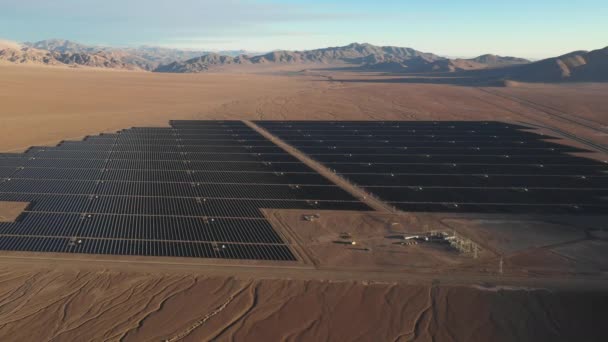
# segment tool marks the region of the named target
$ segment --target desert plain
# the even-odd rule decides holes
[[[595,217],[400,213],[378,212],[320,212],[267,209],[265,215],[297,253],[300,261],[286,264],[267,262],[225,262],[209,260],[0,252],[0,335],[4,341],[183,341],[222,340],[276,341],[280,340],[353,341],[602,341],[606,335],[605,319],[608,315],[608,238],[606,234],[608,214]],[[478,86],[450,77],[359,72],[329,66],[248,68],[243,66],[201,74],[172,74],[26,66],[0,65],[0,152],[20,153],[32,146],[53,146],[64,140],[77,140],[91,135],[138,126],[167,127],[169,120],[494,120],[531,125],[543,133],[564,138],[564,142],[596,151],[585,155],[598,160],[608,160],[608,83],[543,84],[510,82],[502,86]],[[439,226],[465,235],[482,247],[476,258],[433,247],[397,245],[391,236],[426,231]],[[345,230],[360,242],[356,247],[334,243]],[[319,217],[310,222],[300,219],[308,213]]]

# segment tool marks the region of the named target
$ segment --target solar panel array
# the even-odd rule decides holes
[[[265,219],[259,208],[364,210],[368,207],[241,122],[235,121],[173,121],[170,128],[132,128],[115,133],[91,136],[82,141],[66,141],[55,147],[33,147],[23,154],[0,154],[0,201],[23,201],[31,203],[23,215],[15,223],[0,223],[0,250],[155,256],[174,256],[235,259],[295,260],[295,256],[282,238]]]
[[[572,152],[589,152],[580,149],[559,144],[557,139],[526,130],[528,127],[498,122],[454,122],[302,121],[259,121],[257,124],[364,189],[401,210],[410,211],[502,213],[565,213],[608,214],[608,163],[576,156]]]

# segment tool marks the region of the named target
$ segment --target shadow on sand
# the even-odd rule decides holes
[[[517,82],[534,83],[571,83],[594,82],[605,82],[600,78],[579,78],[566,80],[554,75],[540,75],[533,70],[530,65],[524,65],[490,69],[458,71],[454,72],[407,72],[391,70],[374,70],[373,68],[361,67],[339,67],[319,69],[315,69],[316,71],[354,73],[367,76],[354,78],[350,77],[340,77],[338,73],[326,78],[328,82],[361,83],[400,83],[423,84],[454,85],[460,86],[483,87],[505,87]]]
[[[327,82],[362,83],[401,83],[424,84],[459,85],[460,86],[475,86],[502,87],[506,85],[508,81],[505,77],[504,70],[483,70],[452,72],[405,73],[403,72],[388,72],[372,70],[358,67],[341,67],[339,68],[334,68],[316,69],[316,71],[337,72],[352,72],[366,75],[370,77],[352,78],[341,77],[335,74],[327,78]]]

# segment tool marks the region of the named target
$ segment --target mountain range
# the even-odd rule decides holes
[[[4,41],[0,43],[0,61],[22,64],[40,64],[47,65],[80,66],[128,70],[151,71],[164,64],[191,59],[195,57],[212,53],[207,51],[171,49],[167,48],[146,46],[136,47],[127,47],[123,48],[85,45],[67,40],[52,39],[35,42],[18,43]],[[246,53],[241,49],[236,51],[220,51],[221,55],[235,56]]]
[[[209,70],[217,66],[232,64],[325,64],[368,65],[380,65],[386,63],[407,63],[413,65],[419,63],[425,64],[444,59],[434,54],[421,52],[410,48],[391,47],[387,46],[381,47],[368,44],[354,43],[343,47],[334,47],[303,51],[274,51],[266,54],[255,56],[242,55],[234,57],[222,56],[215,54],[206,55],[181,62],[175,62],[168,65],[162,65],[155,71],[164,72],[201,72]]]
[[[521,58],[500,56],[488,54],[468,59],[442,57],[432,53],[423,52],[410,48],[353,43],[345,46],[302,51],[275,51],[264,54],[249,54],[243,50],[217,52],[184,50],[147,46],[126,48],[89,46],[66,40],[53,39],[30,43],[0,42],[0,60],[13,63],[105,68],[127,70],[178,73],[197,73],[210,71],[231,65],[257,64],[329,65],[365,71],[400,73],[470,73],[490,78],[509,80],[542,82],[579,81],[608,81],[608,48],[591,51],[577,51],[561,56],[534,62]]]

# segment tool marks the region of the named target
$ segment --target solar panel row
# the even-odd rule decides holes
[[[18,235],[60,237],[70,238],[75,236],[90,238],[137,239],[176,241],[228,242],[251,243],[282,244],[282,240],[266,220],[257,219],[217,218],[190,217],[117,215],[111,214],[104,215],[98,214],[65,214],[37,213],[28,213],[29,219],[21,225],[7,225],[0,227],[0,235]]]
[[[227,199],[188,198],[172,197],[130,197],[126,196],[78,195],[34,194],[0,193],[0,201],[11,201],[32,202],[27,212],[78,213],[94,213],[130,215],[146,215],[208,217],[228,217],[259,218],[263,217],[260,208],[292,209],[358,210],[368,210],[367,206],[359,202],[300,200],[261,200]]]
[[[234,162],[206,161],[184,161],[180,162],[170,161],[134,160],[107,160],[99,159],[95,160],[81,159],[53,159],[9,158],[0,158],[1,168],[23,168],[89,169],[108,170],[123,170],[127,169],[136,170],[192,171],[234,171],[287,172],[310,172],[309,168],[299,162],[287,162],[249,161]]]
[[[154,170],[116,169],[61,169],[27,168],[17,170],[11,168],[4,172],[0,167],[0,176],[5,177],[10,176],[11,180],[21,179],[56,180],[95,180],[123,182],[167,182],[188,183],[193,181],[200,183],[231,183],[254,184],[299,184],[332,185],[325,178],[315,173],[308,172],[296,173],[272,172],[247,172],[222,170],[224,171],[176,171]]]
[[[104,160],[134,160],[179,162],[188,161],[257,161],[280,162],[298,162],[293,156],[283,153],[201,153],[195,152],[173,153],[151,152],[141,151],[143,152],[131,152],[89,151],[69,151],[39,150],[33,158],[38,159],[53,159],[57,160],[74,159],[82,159],[89,160],[93,159]]]
[[[0,192],[5,193],[59,194],[104,195],[115,195],[137,197],[173,197],[251,199],[274,199],[348,201],[353,201],[353,197],[344,191],[336,191],[336,187],[331,185],[312,185],[282,184],[278,185],[268,184],[239,184],[230,180],[226,181],[232,183],[206,183],[194,182],[188,183],[166,182],[112,181],[100,180],[96,181],[82,180],[16,179],[10,178],[0,184]]]
[[[224,244],[197,242],[184,242],[140,240],[90,239],[84,238],[75,240],[71,239],[66,243],[66,238],[22,236],[3,236],[0,240],[0,250],[13,251],[30,251],[60,253],[77,253],[115,255],[149,256],[236,259],[266,260],[271,261],[293,261],[296,259],[287,245],[241,244],[228,243]]]

